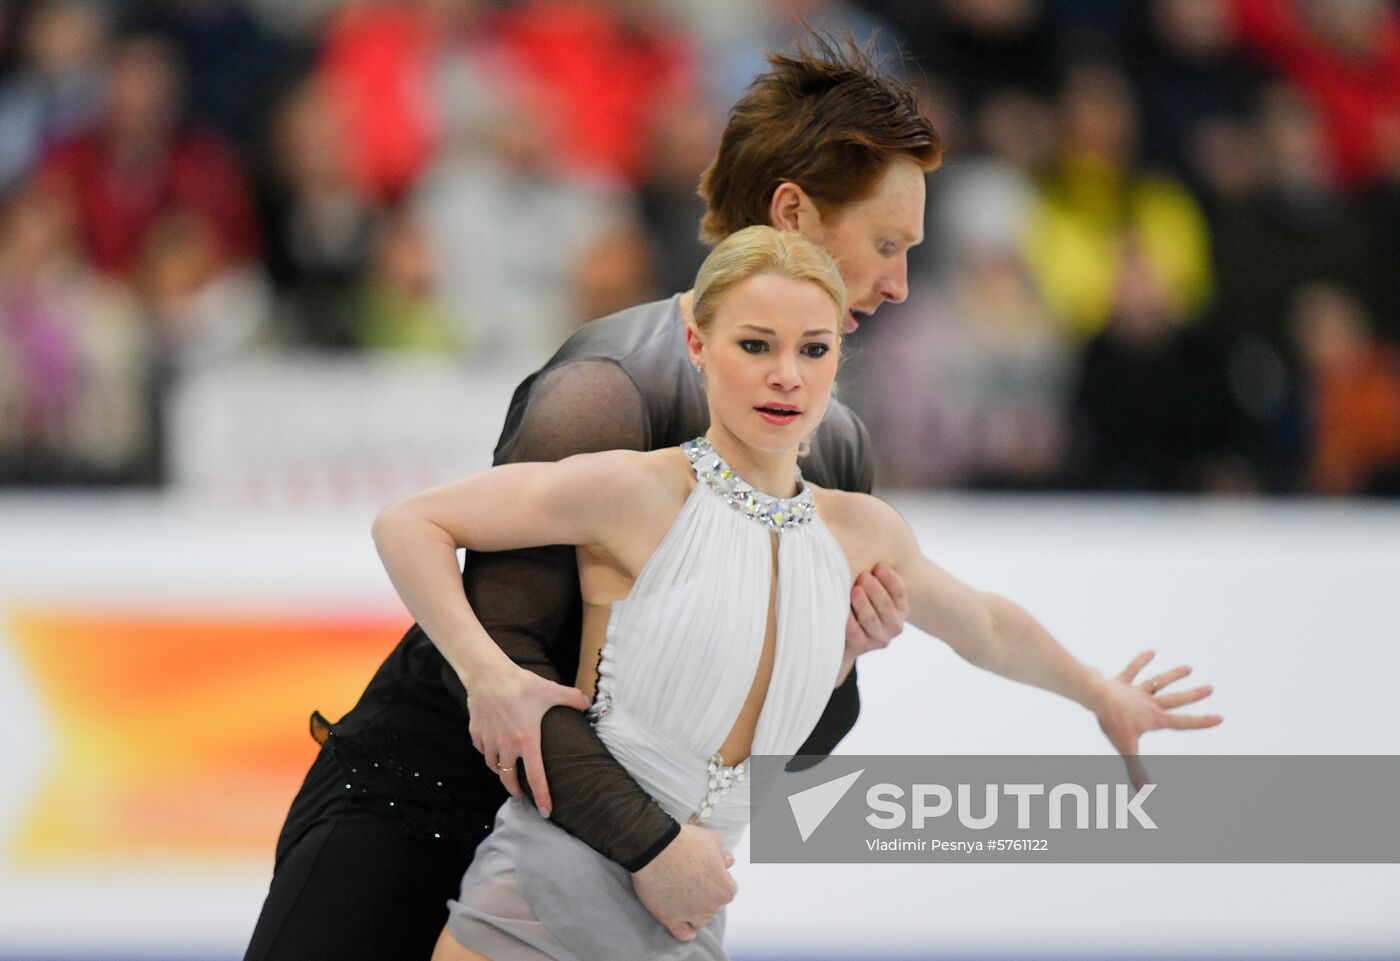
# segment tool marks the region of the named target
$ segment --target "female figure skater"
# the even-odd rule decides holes
[[[1201,699],[1209,689],[1155,696],[1176,671],[1136,688],[1131,682],[1150,654],[1110,680],[1077,661],[1020,607],[960,583],[921,554],[912,532],[892,508],[872,496],[806,486],[797,468],[799,449],[825,413],[837,369],[846,304],[839,270],[827,254],[799,236],[756,225],[719,243],[699,271],[687,347],[698,376],[705,378],[711,422],[707,435],[676,449],[583,454],[554,463],[504,465],[399,501],[380,514],[373,531],[383,562],[404,602],[463,677],[470,695],[513,667],[480,626],[462,592],[455,550],[493,551],[556,543],[576,544],[585,612],[578,686],[594,698],[590,712],[608,749],[675,819],[713,828],[731,848],[748,822],[747,758],[751,753],[788,754],[798,749],[820,715],[841,670],[852,573],[886,563],[900,573],[910,589],[910,620],[974,664],[1070,697],[1095,712],[1107,736],[1123,754],[1135,754],[1139,736],[1155,728],[1211,727],[1219,717],[1170,714],[1169,708]],[[436,961],[722,959],[723,914],[698,927],[692,940],[678,941],[641,905],[625,871],[512,797],[477,852],[434,954]]]

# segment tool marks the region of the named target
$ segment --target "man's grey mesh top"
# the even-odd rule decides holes
[[[650,450],[679,444],[705,432],[709,413],[701,380],[688,363],[678,296],[627,310],[582,327],[545,366],[517,387],[495,455],[495,462],[552,461],[578,453],[612,449]],[[421,836],[476,837],[506,796],[498,780],[471,746],[463,686],[423,632],[416,624],[380,668],[355,708],[333,727],[340,762],[384,773],[355,799],[371,805],[391,798],[403,811],[406,829]],[[497,553],[468,553],[462,582],[482,625],[514,662],[551,680],[571,684],[578,667],[582,607],[574,547],[549,547]],[[649,863],[681,830],[606,751],[581,712],[555,707],[544,717],[541,748],[554,804],[552,820],[632,872]],[[850,411],[834,399],[801,466],[804,476],[819,486],[869,492],[873,471],[866,430]],[[835,692],[803,749],[803,754],[828,754],[857,720],[859,701],[853,672]]]

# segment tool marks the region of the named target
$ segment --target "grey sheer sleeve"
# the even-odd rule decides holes
[[[630,872],[641,869],[674,839],[681,829],[610,754],[581,712],[556,706],[542,719],[542,755],[554,803],[551,820]],[[571,684],[577,667],[581,633],[581,605],[575,549],[571,547],[551,547],[468,556],[463,581],[476,614],[496,642],[514,662],[553,681]],[[497,451],[497,463],[556,460],[578,453],[614,449],[647,449],[649,428],[643,399],[635,384],[617,364],[606,360],[580,360],[548,370],[529,385],[525,408],[514,412]],[[443,679],[461,694],[461,684],[449,667]]]

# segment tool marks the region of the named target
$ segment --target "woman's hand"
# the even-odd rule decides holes
[[[519,780],[519,767],[523,764],[539,812],[546,818],[551,814],[552,804],[540,752],[541,723],[544,714],[554,706],[563,706],[582,711],[588,708],[590,700],[581,690],[552,682],[512,663],[507,663],[467,686],[472,744],[484,756],[486,764],[497,774],[512,797],[527,801]]]
[[[1135,677],[1153,657],[1155,652],[1148,650],[1139,655],[1117,676],[1105,680],[1096,712],[1101,729],[1124,758],[1134,787],[1140,788],[1149,780],[1139,758],[1138,744],[1141,736],[1150,731],[1166,728],[1180,730],[1212,727],[1222,723],[1223,717],[1217,714],[1203,715],[1173,713],[1174,709],[1199,701],[1212,693],[1213,687],[1204,685],[1186,691],[1164,694],[1162,689],[1191,673],[1191,667],[1183,665],[1136,683]]]

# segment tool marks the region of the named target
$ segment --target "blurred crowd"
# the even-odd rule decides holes
[[[920,91],[949,151],[930,181],[927,242],[912,255],[909,302],[884,308],[852,341],[841,390],[871,426],[885,486],[1400,495],[1400,7],[1383,0],[552,0],[11,0],[0,6],[0,484],[161,484],[164,399],[180,379],[253,355],[323,352],[423,352],[488,364],[538,365],[577,323],[688,287],[699,263],[697,179],[713,153],[727,108],[764,64],[760,50],[789,47],[805,24],[870,37]]]

